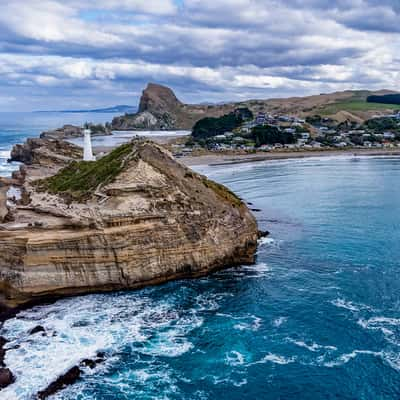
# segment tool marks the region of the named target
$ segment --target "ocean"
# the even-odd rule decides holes
[[[83,296],[67,299],[21,312],[2,326],[0,334],[10,340],[5,362],[17,377],[16,382],[0,393],[0,400],[29,399],[63,373],[84,359],[103,353],[104,361],[92,369],[86,367],[80,380],[51,398],[60,400],[163,399],[197,400],[214,399],[242,400],[247,399],[331,399],[396,400],[400,398],[400,178],[400,158],[380,157],[326,157],[318,159],[286,160],[221,167],[195,167],[199,171],[228,186],[260,212],[255,212],[261,229],[268,229],[272,235],[261,240],[255,265],[232,268],[201,279],[179,281],[135,291]],[[48,334],[29,336],[29,331],[37,325],[43,326]],[[8,150],[8,135],[1,146]]]

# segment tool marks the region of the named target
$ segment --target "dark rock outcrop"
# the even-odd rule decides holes
[[[41,326],[39,325],[35,327],[30,330],[29,335],[33,335],[39,333],[44,333],[46,332],[44,328]]]
[[[0,337],[0,389],[2,389],[8,386],[14,382],[15,378],[10,369],[6,368],[4,361],[6,351],[4,347],[7,343],[6,339],[2,337]]]
[[[14,382],[15,380],[15,378],[9,368],[0,368],[0,389],[2,389],[8,386]]]
[[[7,195],[9,187],[9,186],[5,184],[0,181],[0,223],[2,223],[6,218],[9,212],[7,205]]]
[[[75,366],[69,370],[52,383],[45,389],[41,391],[37,394],[37,399],[42,400],[46,399],[66,387],[75,383],[79,379],[81,375],[81,371],[79,367]]]

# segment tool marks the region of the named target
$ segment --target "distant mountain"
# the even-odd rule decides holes
[[[106,108],[92,109],[68,110],[38,111],[36,112],[43,113],[55,112],[66,113],[136,113],[137,111],[137,107],[133,106],[125,105],[118,105]]]

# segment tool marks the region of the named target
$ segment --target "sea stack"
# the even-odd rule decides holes
[[[79,158],[79,153],[70,148],[66,157],[51,157],[49,152],[35,150],[34,165],[24,168],[22,188],[28,203],[10,208],[10,222],[0,224],[0,266],[0,303],[11,308],[26,303],[63,296],[94,292],[136,288],[180,278],[196,277],[224,268],[240,264],[254,262],[258,236],[257,222],[243,201],[229,190],[180,164],[163,148],[147,140],[137,140],[119,147],[99,160],[88,163]],[[56,162],[52,167],[46,164],[45,175],[40,176],[41,155]],[[56,163],[61,158],[62,166]]]

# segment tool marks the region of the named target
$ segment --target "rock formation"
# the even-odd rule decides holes
[[[78,158],[82,158],[83,153],[81,148],[65,141],[51,138],[28,138],[24,144],[18,144],[13,147],[11,154],[10,161],[14,161],[21,162],[27,165],[38,165],[42,166],[51,165],[66,165],[73,159]]]
[[[255,115],[259,112],[277,114],[284,114],[303,117],[322,113],[340,122],[348,120],[358,122],[363,121],[378,113],[382,113],[381,109],[372,107],[364,111],[355,111],[351,106],[346,112],[346,106],[354,101],[365,102],[368,96],[375,94],[385,94],[394,92],[384,91],[371,92],[367,91],[347,91],[303,97],[283,98],[260,100],[249,100],[241,102],[212,105],[195,105],[185,104],[179,101],[171,89],[151,82],[144,91],[140,100],[140,106],[137,114],[127,114],[113,119],[111,127],[115,130],[133,130],[137,129],[162,130],[172,130],[176,129],[191,130],[197,121],[206,117],[218,117],[244,107],[250,109]],[[335,105],[330,112],[328,105]]]
[[[54,130],[46,131],[41,133],[40,138],[45,139],[50,139],[63,140],[75,138],[83,136],[83,128],[78,126],[70,125],[64,125],[63,127]],[[107,126],[100,125],[89,124],[89,128],[91,128],[92,132],[92,136],[101,135],[110,135],[111,133]]]
[[[0,303],[8,307],[13,307],[36,300],[74,294],[135,288],[179,278],[200,276],[221,268],[254,261],[258,236],[257,223],[245,204],[225,187],[209,180],[175,161],[166,150],[149,141],[137,140],[119,147],[96,162],[70,161],[78,158],[76,149],[40,139],[42,146],[34,147],[32,157],[28,157],[31,164],[24,167],[23,189],[28,200],[25,205],[17,205],[11,209],[12,222],[0,224]]]
[[[7,195],[9,187],[1,182],[0,183],[0,223],[3,222],[8,214],[7,199]]]
[[[112,128],[116,130],[146,129],[153,130],[165,130],[182,129],[190,130],[199,119],[206,117],[217,117],[235,110],[235,104],[217,105],[190,105],[180,102],[170,88],[149,82],[141,97],[138,112],[137,114],[128,114],[124,116],[114,118],[112,122]]]

